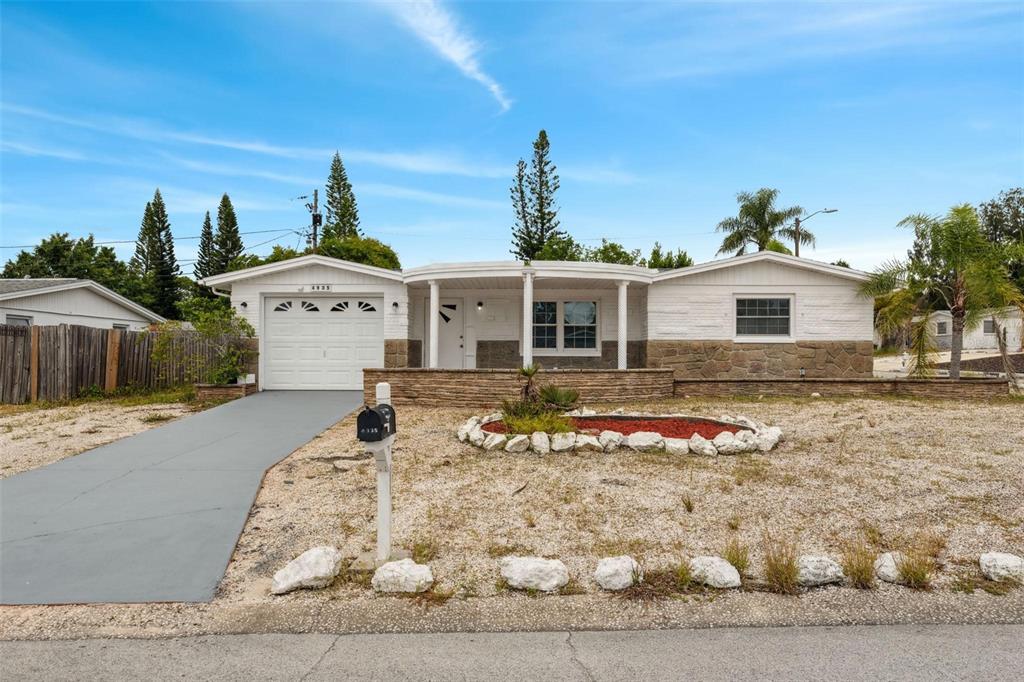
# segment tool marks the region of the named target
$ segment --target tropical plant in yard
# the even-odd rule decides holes
[[[741,192],[736,196],[739,207],[737,216],[724,219],[716,226],[716,231],[726,233],[718,254],[731,253],[742,256],[751,245],[758,251],[768,250],[774,241],[778,241],[780,237],[792,240],[797,236],[794,228],[788,224],[803,213],[803,209],[798,206],[779,208],[775,205],[780,190],[769,188],[762,188],[755,192]],[[811,245],[815,243],[814,235],[801,227],[800,236],[801,243]]]
[[[538,403],[540,395],[536,379],[536,376],[541,367],[535,363],[528,366],[520,368],[518,372],[520,377],[524,380],[521,390],[521,399],[526,402]]]
[[[876,326],[883,336],[903,331],[909,342],[912,358],[910,373],[916,376],[927,376],[933,371],[929,354],[936,349],[928,318],[934,310],[948,309],[952,319],[949,377],[959,379],[964,330],[974,329],[991,311],[1013,306],[1024,308],[1024,294],[1014,286],[1008,272],[1007,264],[1015,247],[997,244],[987,240],[973,206],[965,204],[953,207],[944,217],[915,214],[902,220],[898,226],[912,228],[915,233],[915,243],[906,260],[893,260],[880,267],[862,287],[862,295],[885,298],[876,310]]]

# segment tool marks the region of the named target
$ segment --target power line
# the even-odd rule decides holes
[[[294,232],[297,230],[290,228],[280,228],[276,229],[261,230],[240,232],[239,235],[258,234],[264,234],[276,232]],[[128,240],[113,240],[93,242],[94,245],[132,244],[137,242],[137,238]],[[0,246],[0,249],[24,249],[37,247],[38,243],[28,245],[10,245]],[[177,237],[173,237],[174,241],[194,240],[202,238],[199,234],[195,236]],[[297,229],[305,229],[304,227]]]

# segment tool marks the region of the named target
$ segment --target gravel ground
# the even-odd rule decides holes
[[[374,547],[375,473],[372,461],[360,460],[352,417],[342,421],[269,470],[215,601],[204,605],[0,607],[0,637],[163,636],[216,632],[490,630],[901,622],[1024,622],[1024,589],[1001,595],[953,591],[959,576],[977,578],[977,556],[984,551],[1024,552],[1024,403],[819,399],[750,401],[676,400],[627,408],[701,415],[742,414],[783,428],[787,439],[772,453],[711,459],[630,453],[537,456],[486,453],[457,441],[453,432],[470,411],[400,410],[394,473],[395,544],[428,556],[437,581],[436,594],[453,597],[441,607],[401,598],[374,596],[360,577],[343,575],[328,589],[271,597],[268,592],[272,574],[290,559],[315,544],[334,544],[351,556]],[[639,604],[599,593],[590,576],[599,557],[631,553],[649,569],[668,568],[687,556],[720,552],[730,538],[749,545],[753,580],[762,573],[761,541],[765,532],[795,540],[801,552],[839,555],[843,542],[868,537],[881,552],[939,538],[940,573],[930,593],[885,585],[871,592],[831,587],[791,597],[748,591]],[[561,557],[573,578],[571,595],[535,598],[504,592],[497,584],[496,557],[515,552]]]
[[[103,401],[78,405],[39,409],[14,410],[9,414],[0,414],[0,479],[43,466],[167,422],[190,412],[193,408],[183,403],[177,403],[125,406]]]

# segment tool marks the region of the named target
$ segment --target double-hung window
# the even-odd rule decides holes
[[[750,337],[767,336],[786,337],[790,336],[791,324],[791,302],[789,298],[777,298],[760,297],[756,298],[736,298],[736,336],[741,337]]]
[[[598,339],[598,301],[535,301],[533,305],[532,336],[534,350],[544,354],[578,354],[585,355],[599,352]]]

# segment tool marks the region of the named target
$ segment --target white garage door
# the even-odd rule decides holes
[[[383,300],[379,298],[338,296],[332,297],[294,297],[265,298],[264,331],[264,389],[362,389],[362,368],[384,366]]]

